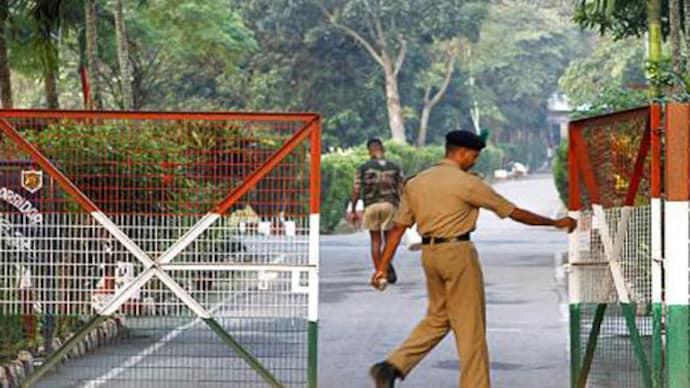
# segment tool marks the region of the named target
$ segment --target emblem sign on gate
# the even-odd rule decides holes
[[[21,186],[26,190],[33,194],[35,193],[43,187],[43,172],[41,171],[35,170],[23,170],[21,174]]]

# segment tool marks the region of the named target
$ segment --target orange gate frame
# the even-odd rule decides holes
[[[310,207],[309,252],[309,265],[304,267],[309,272],[308,331],[308,360],[307,381],[309,387],[317,387],[318,288],[320,188],[321,120],[320,115],[307,113],[221,113],[199,112],[126,112],[68,111],[34,110],[0,110],[0,135],[5,135],[31,157],[33,161],[47,172],[56,184],[60,186],[117,240],[144,264],[145,270],[133,281],[123,288],[81,329],[56,351],[51,354],[23,384],[29,387],[51,369],[101,322],[114,313],[127,301],[129,297],[154,276],[160,279],[228,345],[255,370],[271,386],[282,387],[280,382],[216,322],[214,318],[165,272],[165,265],[169,263],[244,195],[258,184],[273,169],[301,143],[310,142],[311,164],[309,179]],[[157,120],[244,120],[256,122],[266,121],[277,122],[286,121],[303,123],[301,128],[269,158],[247,177],[240,186],[234,188],[195,225],[159,257],[154,260],[113,223],[97,205],[91,200],[43,154],[25,139],[7,118],[58,118],[82,120],[102,119]]]

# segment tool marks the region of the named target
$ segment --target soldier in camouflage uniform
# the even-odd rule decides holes
[[[369,230],[371,239],[371,252],[374,268],[379,266],[382,253],[388,238],[389,232],[393,225],[393,220],[400,202],[400,196],[404,182],[404,178],[401,168],[397,165],[385,159],[385,149],[381,140],[374,137],[367,142],[367,146],[371,159],[359,167],[355,175],[351,214],[352,222],[356,221],[358,216],[355,211],[355,206],[360,197],[363,199],[365,207],[363,218],[364,227]],[[392,265],[388,269],[388,283],[394,283],[398,280]]]

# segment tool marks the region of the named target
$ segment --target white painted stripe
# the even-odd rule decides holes
[[[154,275],[158,276],[190,309],[203,318],[210,317],[209,313],[199,304],[181,287],[168,275],[154,266],[160,263],[166,263],[172,260],[218,219],[221,215],[213,213],[209,213],[198,222],[179,240],[174,244],[155,262],[115,224],[104,214],[100,212],[94,212],[90,214],[100,223],[119,241],[124,245],[126,249],[141,261],[147,268],[131,283],[119,292],[102,308],[99,314],[104,315],[110,315],[114,313],[148,281]]]
[[[627,287],[620,264],[620,252],[622,248],[622,241],[626,232],[631,211],[631,207],[625,207],[621,209],[621,217],[618,223],[617,232],[615,242],[610,235],[610,228],[606,219],[602,205],[592,205],[595,216],[599,219],[600,226],[599,230],[606,257],[609,263],[609,268],[611,272],[619,301],[623,303],[630,303],[630,294]]]
[[[153,260],[133,241],[114,223],[104,214],[101,212],[92,212],[91,216],[97,221],[116,239],[130,252],[137,258],[147,267],[153,266]]]
[[[128,300],[145,284],[154,276],[154,272],[153,268],[146,269],[140,274],[130,283],[116,292],[110,300],[100,310],[97,314],[108,316],[114,314],[120,307],[123,304]]]
[[[170,270],[217,271],[275,271],[280,272],[299,271],[301,272],[314,271],[318,268],[314,265],[301,265],[279,264],[225,264],[221,263],[217,264],[192,263],[170,264],[164,264],[159,267],[165,270]]]
[[[309,264],[315,266],[317,270],[309,272],[308,317],[309,321],[314,322],[318,321],[319,282],[320,243],[320,214],[311,214],[309,221]]]
[[[154,271],[159,279],[186,305],[198,316],[203,319],[207,319],[211,317],[211,314],[200,304],[185,290],[165,272],[156,267]]]
[[[568,283],[569,303],[580,303],[580,294],[581,296],[580,287],[581,283],[579,277],[579,270],[573,267],[573,264],[579,262],[580,258],[579,246],[580,232],[580,228],[579,226],[569,235],[568,244],[569,242],[568,261],[569,265],[568,278]],[[569,216],[580,222],[580,211],[570,211]]]
[[[662,240],[662,214],[661,210],[662,202],[660,198],[651,198],[651,255],[652,293],[652,303],[662,303],[662,283],[663,263]]]
[[[213,213],[209,213],[200,220],[186,233],[176,242],[171,246],[159,257],[158,262],[160,264],[169,263],[178,255],[188,246],[193,242],[214,223],[220,218],[220,214]]]
[[[689,222],[688,201],[665,201],[665,246],[666,268],[665,274],[666,278],[666,303],[669,305],[688,305],[689,281],[688,283],[689,269]]]
[[[619,301],[622,303],[630,303],[629,293],[628,293],[621,266],[619,260],[613,260],[609,262],[609,267],[613,278]]]
[[[615,238],[613,240],[613,249],[611,253],[613,260],[619,261],[621,257],[621,254],[626,233],[628,229],[629,223],[630,218],[632,214],[633,208],[629,206],[626,206],[621,209],[621,216],[618,222],[616,234]]]
[[[602,242],[603,247],[607,257],[610,261],[610,256],[613,251],[613,243],[605,213],[601,205],[593,205],[592,208],[595,217],[596,217]]]

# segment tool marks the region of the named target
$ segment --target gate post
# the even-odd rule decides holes
[[[661,122],[662,106],[658,103],[652,103],[650,107],[650,116],[649,120],[650,130],[650,143],[651,159],[650,163],[651,209],[651,260],[652,292],[651,296],[652,306],[652,353],[653,387],[658,388],[663,387],[663,349],[662,326],[663,306],[662,302],[663,278],[663,257],[662,244],[663,232],[661,191],[662,181],[662,168],[661,158],[662,150],[661,133],[662,129]]]
[[[310,272],[308,300],[308,353],[307,380],[309,388],[316,388],[318,384],[318,311],[319,289],[319,274],[320,246],[319,240],[320,234],[320,202],[321,182],[320,171],[321,149],[321,121],[320,117],[311,124],[310,145],[310,197],[309,242],[309,264],[315,266],[314,270]]]
[[[571,268],[569,272],[569,310],[570,330],[569,334],[570,344],[570,367],[571,387],[573,388],[577,386],[581,368],[581,334],[580,330],[581,314],[581,307],[579,301],[579,297],[580,293],[578,288],[580,283],[577,277],[578,273]],[[568,203],[569,216],[580,221],[580,211],[582,206],[580,195],[580,179],[579,165],[577,159],[577,151],[574,142],[574,132],[579,130],[576,124],[570,124],[569,131],[568,164],[568,182],[569,186]],[[571,265],[579,261],[579,227],[569,235],[569,252],[568,263]]]
[[[688,324],[689,260],[689,234],[690,230],[688,201],[690,197],[689,187],[690,159],[688,152],[690,148],[690,104],[669,103],[667,107],[666,122],[667,126],[666,135],[667,142],[666,167],[665,171],[667,198],[665,205],[665,245],[667,265],[666,278],[667,326],[667,342],[668,387],[673,388],[687,387],[690,382],[690,364]]]

